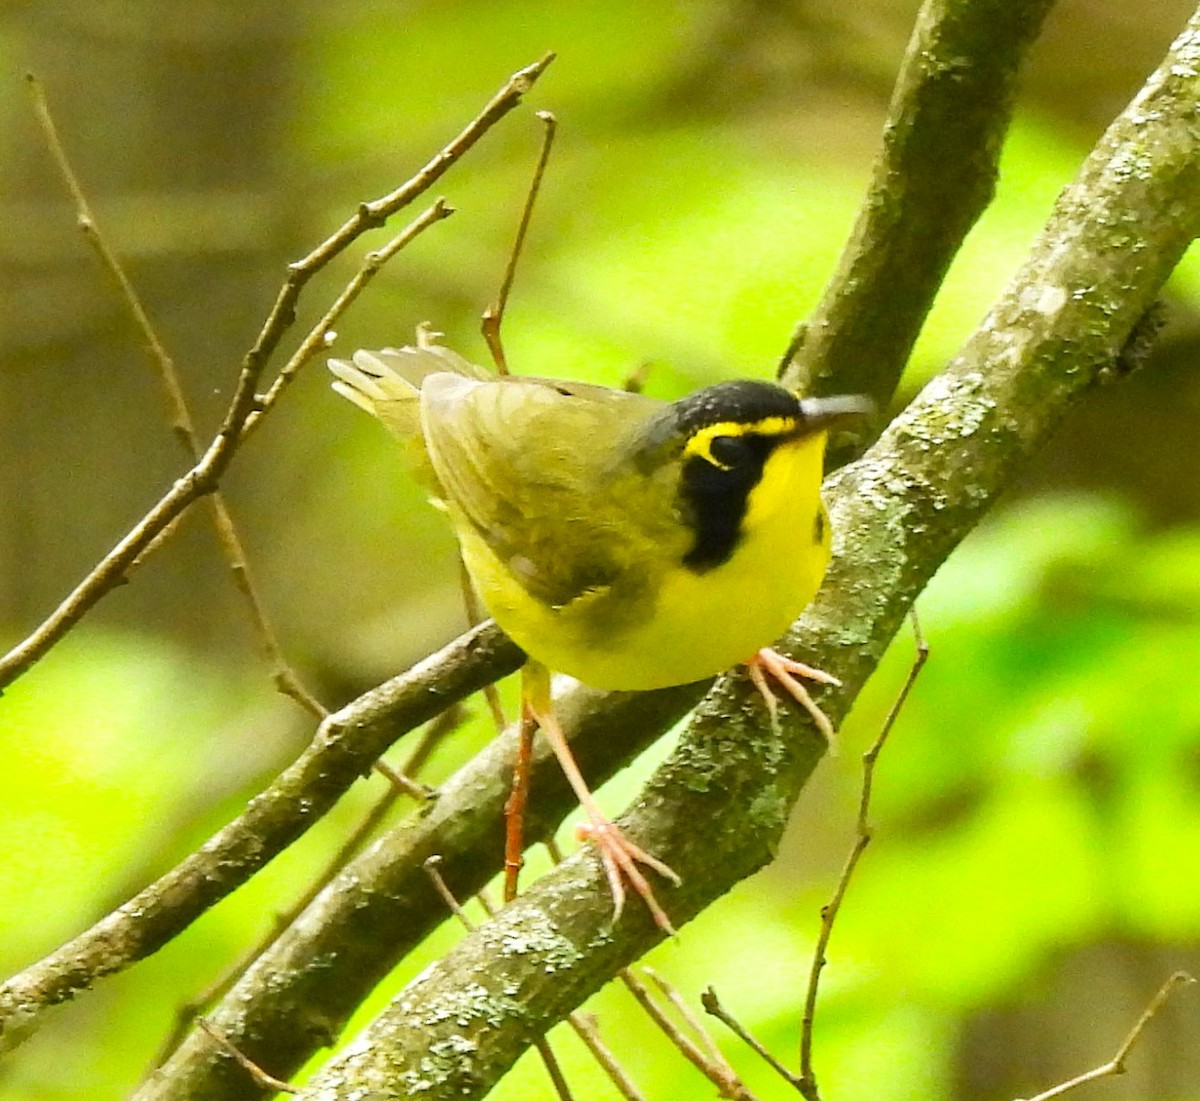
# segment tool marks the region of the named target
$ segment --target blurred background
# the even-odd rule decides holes
[[[428,319],[466,356],[484,361],[477,316],[495,295],[541,134],[531,109],[553,109],[561,126],[506,325],[513,369],[617,384],[644,368],[648,392],[667,398],[736,374],[770,376],[795,323],[815,305],[860,203],[916,0],[621,0],[227,3],[8,1],[0,20],[0,643],[28,633],[187,466],[169,432],[157,382],[129,314],[81,238],[25,96],[24,71],[40,76],[77,173],[178,367],[207,440],[285,270],[365,201],[394,188],[462,127],[511,72],[553,49],[560,55],[527,102],[445,179],[439,189],[459,211],[395,260],[339,327],[338,350],[403,342]],[[1177,967],[1200,971],[1200,704],[1193,683],[1200,652],[1200,265],[1190,260],[1170,285],[1170,323],[1145,371],[1092,397],[939,576],[918,605],[933,655],[878,768],[873,843],[834,934],[816,1035],[817,1071],[830,1098],[989,1099],[1028,1095],[1107,1059],[1155,989]],[[312,721],[274,690],[202,508],[0,703],[0,974],[17,970],[94,921],[219,827],[308,741]],[[315,363],[242,451],[224,485],[279,638],[300,676],[330,707],[406,666],[464,626],[452,540],[379,426],[333,395]],[[1156,64],[1192,9],[1188,0],[1061,0],[1030,58],[997,199],[956,262],[905,378],[901,403],[951,356],[1006,281],[1087,150]],[[801,999],[819,913],[852,837],[859,763],[912,659],[912,639],[901,635],[800,804],[779,861],[705,914],[651,962],[694,1001],[708,984],[749,1028],[794,1066]],[[292,901],[384,786],[373,778],[282,859],[161,953],[82,998],[0,1068],[0,1098],[120,1097],[134,1086],[184,1004]],[[1200,1099],[1200,997],[1186,991],[1152,1024],[1123,1079],[1091,1087],[1094,1098]],[[626,994],[609,989],[594,1001],[606,1040],[652,1099],[707,1097],[709,1088],[646,1024]],[[384,230],[324,273],[305,295],[295,339],[328,304]],[[422,778],[434,784],[490,736],[485,709],[438,749]],[[562,1029],[559,1052],[579,1097],[617,1096]],[[550,1097],[542,1067],[527,1057],[493,1096]],[[725,1047],[760,1097],[794,1095],[732,1040]],[[378,992],[366,1015],[459,935],[449,925]],[[618,811],[670,741],[604,789],[602,802]]]

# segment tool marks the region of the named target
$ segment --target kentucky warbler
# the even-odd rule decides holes
[[[828,738],[833,730],[795,675],[836,683],[834,679],[764,648],[787,629],[816,593],[828,562],[831,533],[819,493],[827,430],[866,412],[870,404],[856,397],[802,398],[768,381],[721,382],[673,403],[599,386],[523,376],[495,376],[468,362],[420,328],[416,347],[355,352],[351,361],[330,360],[336,391],[382,421],[410,450],[424,477],[453,523],[473,586],[496,621],[530,656],[523,674],[523,706],[545,732],[589,818],[619,914],[627,879],[665,929],[671,928],[638,864],[678,881],[672,870],[625,838],[599,810],[575,763],[551,705],[549,669],[562,672],[600,689],[644,690],[697,681],[744,661],[773,713],[776,701],[764,678],[769,673],[808,709]]]

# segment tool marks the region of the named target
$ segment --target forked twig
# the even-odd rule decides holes
[[[175,519],[198,498],[212,492],[235,455],[247,422],[258,406],[257,385],[267,364],[294,319],[297,299],[311,277],[366,231],[379,226],[426,191],[493,126],[519,103],[554,57],[552,53],[515,73],[467,126],[405,184],[377,200],[361,204],[353,216],[308,255],[292,265],[255,342],[243,358],[232,397],[220,427],[199,461],[177,481],[30,635],[0,659],[0,691],[45,655],[102,597],[117,586]]]
[[[335,336],[334,325],[387,262],[433,224],[451,216],[456,210],[442,198],[438,199],[381,247],[366,254],[359,269],[319,321],[315,324],[270,385],[266,392],[258,397],[256,407],[248,417],[242,431],[242,439],[248,436],[271,409],[302,367],[327,349]]]
[[[1093,1081],[1126,1073],[1125,1061],[1146,1027],[1159,1012],[1178,987],[1195,983],[1196,979],[1187,972],[1177,971],[1165,981],[1148,1004],[1111,1059],[1101,1065],[1023,1101],[1050,1101]]]
[[[869,816],[875,764],[916,680],[928,659],[929,649],[922,634],[914,605],[910,612],[916,644],[916,653],[904,683],[889,711],[873,744],[863,755],[863,779],[856,823],[856,840],[849,853],[830,901],[822,908],[820,928],[814,949],[805,997],[800,1036],[800,1069],[798,1079],[789,1078],[808,1101],[819,1101],[819,1093],[812,1063],[812,1042],[820,975],[826,963],[826,952],[837,916],[858,863],[872,838]]]
[[[678,1051],[717,1088],[718,1095],[728,1101],[757,1101],[756,1097],[742,1082],[734,1070],[721,1054],[706,1032],[690,1014],[685,1015],[685,1020],[696,1029],[706,1050],[701,1050],[700,1046],[680,1029],[657,1003],[650,991],[628,967],[619,971],[619,977],[643,1010]],[[673,1004],[679,1005],[677,998],[670,998]],[[662,989],[662,980],[656,980]]]

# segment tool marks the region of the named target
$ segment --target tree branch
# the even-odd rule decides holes
[[[844,680],[843,689],[825,692],[821,705],[836,718],[843,714],[878,661],[917,592],[1088,389],[1109,373],[1129,335],[1200,228],[1200,15],[1198,11],[1146,87],[1108,131],[1058,204],[1026,263],[956,360],[918,396],[863,459],[836,475],[828,493],[838,547],[826,584],[790,639]],[[417,1089],[430,1100],[481,1097],[537,1036],[663,937],[645,912],[632,907],[614,931],[603,872],[593,854],[584,850],[560,866],[411,983],[344,1052],[318,1073],[302,1096],[317,1098],[387,1098]],[[663,901],[675,922],[684,922],[771,858],[794,800],[823,750],[819,737],[793,717],[778,734],[770,730],[741,678],[728,676],[700,706],[676,752],[658,771],[622,828],[682,873],[682,887],[663,890]]]
[[[307,750],[234,820],[173,869],[81,935],[0,986],[0,1051],[15,1046],[35,1027],[46,1009],[69,999],[101,977],[120,971],[155,951],[247,879],[308,829],[355,780],[369,772],[376,759],[400,736],[494,680],[517,669],[525,661],[522,652],[490,622],[465,635],[408,672],[376,688],[323,721]]]
[[[453,894],[461,899],[476,894],[503,866],[504,811],[517,749],[516,726],[498,737],[439,788],[437,797],[422,813],[403,822],[344,869],[338,878],[250,969],[208,1017],[252,1062],[286,1079],[320,1047],[333,1043],[349,1016],[387,973],[449,916],[445,903],[432,888],[423,864],[430,856],[440,856],[439,873]],[[700,700],[707,686],[703,683],[650,693],[603,693],[580,687],[555,704],[582,770],[594,784],[604,781]],[[250,1079],[201,1034],[193,1032],[136,1096],[137,1101],[156,1099],[223,1101],[260,1096]],[[549,837],[577,802],[549,747],[538,738],[532,764],[532,790],[525,821],[525,842],[529,846]]]
[[[366,231],[379,226],[430,188],[462,155],[521,100],[554,57],[550,54],[514,74],[465,129],[401,187],[374,201],[361,204],[355,215],[308,255],[292,265],[257,339],[243,359],[233,395],[221,426],[199,460],[120,541],[29,636],[0,659],[0,692],[45,655],[100,599],[118,585],[146,553],[160,544],[161,538],[192,503],[213,491],[235,455],[248,424],[260,406],[256,389],[267,363],[293,321],[300,293],[313,276]]]
[[[993,197],[1003,137],[1010,123],[1020,60],[1038,33],[1053,0],[926,0],[918,17],[894,92],[872,181],[837,270],[815,312],[798,331],[786,380],[808,393],[867,393],[884,409],[890,399],[936,293],[963,239]]]

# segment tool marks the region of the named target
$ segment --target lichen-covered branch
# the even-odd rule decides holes
[[[516,752],[516,730],[512,729],[492,742],[439,789],[436,799],[421,814],[410,817],[350,864],[243,977],[208,1017],[245,1055],[280,1078],[291,1074],[319,1048],[333,1043],[352,1012],[390,970],[451,915],[422,867],[429,856],[441,856],[438,871],[455,897],[466,898],[480,890],[503,866],[503,807],[509,793]],[[581,687],[559,702],[558,710],[582,770],[598,784],[610,776],[701,699],[706,686],[701,683],[652,693],[602,693]],[[200,1031],[195,1031],[136,1095],[136,1101],[229,1101],[260,1096],[251,1079]],[[527,845],[548,838],[577,803],[550,749],[537,739],[532,767],[532,791],[524,825]]]
[[[1020,61],[1037,34],[1054,0],[926,0],[920,11],[894,91],[872,181],[837,270],[815,312],[805,323],[786,379],[807,393],[853,392],[871,395],[882,408],[890,399],[936,293],[963,240],[993,196],[1003,138],[1010,122]]]
[[[16,1045],[38,1022],[46,1009],[69,999],[101,977],[122,970],[157,950],[223,897],[230,893],[309,828],[358,778],[368,773],[379,756],[402,734],[524,663],[524,654],[490,622],[460,638],[407,673],[387,682],[325,719],[308,749],[235,819],[174,868],[88,930],[0,986],[0,1051]]]
[[[844,689],[825,694],[821,704],[836,718],[843,714],[874,667],[918,591],[1089,388],[1110,376],[1124,344],[1200,227],[1200,11],[1132,105],[1117,119],[1059,202],[1027,262],[956,360],[922,392],[863,459],[837,474],[828,493],[838,544],[826,585],[791,640],[844,680]],[[615,931],[602,870],[586,850],[567,861],[416,979],[302,1094],[311,1099],[470,1098],[485,1094],[530,1042],[663,936],[643,911],[630,907]],[[823,749],[811,730],[793,721],[774,734],[741,679],[727,676],[701,705],[677,751],[660,769],[622,826],[684,876],[680,889],[663,888],[659,897],[679,925],[770,859],[797,794]]]

